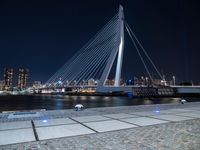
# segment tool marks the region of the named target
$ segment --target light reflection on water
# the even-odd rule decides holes
[[[121,97],[101,96],[79,96],[59,95],[28,95],[14,96],[8,95],[10,96],[1,96],[0,99],[0,111],[13,110],[23,110],[44,109],[51,110],[68,109],[72,109],[75,105],[79,103],[84,105],[85,108],[102,107],[125,106],[136,105],[162,104],[163,103],[179,103],[180,98],[155,98],[151,99],[145,98],[137,98]],[[189,101],[199,101],[199,98],[185,98]]]

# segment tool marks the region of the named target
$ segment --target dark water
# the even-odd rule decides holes
[[[139,98],[119,97],[96,96],[77,96],[57,95],[18,95],[16,96],[10,95],[8,96],[0,96],[0,111],[22,110],[45,109],[48,110],[71,109],[75,106],[75,105],[79,103],[83,104],[86,108],[101,107],[123,106],[138,105],[156,104],[171,103],[179,103],[180,98],[162,98],[146,99],[148,98],[143,99]],[[200,101],[200,98],[186,98],[188,102]]]

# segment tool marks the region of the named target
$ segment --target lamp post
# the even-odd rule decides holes
[[[175,87],[175,76],[173,76],[173,84]]]

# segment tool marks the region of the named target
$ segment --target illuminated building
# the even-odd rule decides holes
[[[25,89],[27,87],[27,83],[29,70],[27,69],[21,68],[20,70],[19,68],[18,81],[18,88],[23,89]]]
[[[88,80],[88,86],[94,86],[95,84],[95,80],[92,78]]]
[[[5,90],[7,90],[11,88],[12,88],[13,84],[13,69],[11,68],[5,68],[4,71],[4,82]]]
[[[0,81],[0,90],[1,92],[4,88],[4,81],[2,81],[4,80]]]
[[[113,79],[114,80],[108,79],[106,79],[105,85],[114,85],[115,80]]]
[[[38,88],[42,86],[41,81],[34,81],[33,84],[33,88]]]

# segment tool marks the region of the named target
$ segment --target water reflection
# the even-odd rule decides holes
[[[64,109],[63,106],[64,106],[63,103],[64,103],[63,99],[56,99],[54,105],[56,110],[57,109]]]

